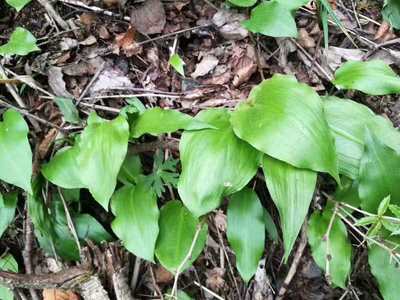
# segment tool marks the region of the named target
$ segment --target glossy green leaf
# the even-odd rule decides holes
[[[180,75],[185,76],[184,69],[185,62],[183,61],[179,55],[175,53],[175,54],[172,55],[169,60],[169,64],[175,69],[175,71],[179,73]]]
[[[274,1],[263,2],[257,6],[252,10],[250,19],[243,22],[244,27],[250,31],[254,33],[262,33],[260,34],[276,37],[297,37],[297,29],[295,21],[293,16],[292,11],[279,1],[274,0]]]
[[[3,122],[0,122],[0,179],[6,182],[17,186],[25,190],[30,194],[32,191],[31,185],[32,167],[32,154],[27,135],[28,135],[29,130],[28,126],[20,113],[10,109],[3,114]]]
[[[21,11],[31,0],[6,0],[7,3],[11,6],[16,9],[17,12]]]
[[[273,241],[276,242],[280,241],[279,240],[279,236],[277,228],[273,219],[269,212],[265,210],[265,224],[266,230],[268,234],[268,238]]]
[[[45,178],[54,184],[63,188],[69,189],[84,188],[85,186],[81,179],[81,170],[80,170],[76,159],[79,153],[79,149],[77,145],[73,147],[66,147],[59,150],[49,163],[43,165],[41,171]]]
[[[384,299],[385,300],[397,300],[399,297],[400,267],[400,266],[396,265],[395,260],[391,258],[389,253],[384,249],[376,245],[371,245],[368,252],[368,259],[371,270],[379,285],[379,289]]]
[[[137,155],[128,153],[122,165],[118,175],[118,180],[124,184],[135,184],[142,173],[143,172],[140,157]]]
[[[351,255],[352,250],[350,242],[348,239],[346,227],[340,219],[335,215],[328,237],[328,228],[333,216],[332,207],[326,207],[323,213],[321,214],[317,211],[313,213],[309,221],[308,234],[308,238],[314,260],[320,268],[326,271],[327,261],[329,259],[329,274],[331,279],[334,284],[342,288],[346,288],[346,282],[351,270]]]
[[[282,229],[285,252],[285,261],[287,261],[301,228],[306,218],[316,185],[317,173],[310,170],[296,168],[286,163],[265,155],[263,162],[263,169],[265,176],[265,180],[271,197],[279,211],[281,227]]]
[[[397,0],[385,0],[385,4],[382,10],[382,15],[384,19],[384,20],[388,21],[391,26],[397,29],[400,29],[400,2]]]
[[[153,191],[149,189],[144,183],[140,182],[135,186],[131,185],[125,186],[117,191],[113,196],[111,204],[112,212],[116,216],[111,226],[115,234],[120,238],[127,249],[135,255],[150,261],[154,261],[154,254],[155,246],[159,230],[158,222],[159,214],[156,197]]]
[[[81,120],[80,121],[79,113],[72,100],[73,99],[61,97],[55,97],[54,100],[62,113],[64,117],[65,121],[66,121],[73,124],[79,124]]]
[[[264,81],[252,90],[249,96],[248,101],[240,105],[232,115],[231,122],[236,135],[249,143],[259,150],[275,158],[286,162],[296,167],[329,173],[339,182],[335,145],[323,113],[323,104],[320,98],[312,88],[304,84],[298,83],[294,77],[285,75],[275,75],[270,79]]]
[[[364,210],[375,213],[381,202],[384,198],[390,195],[391,197],[391,203],[398,205],[400,204],[400,191],[399,187],[400,177],[400,154],[385,145],[368,129],[366,131],[366,142],[365,151],[361,159],[360,167],[359,186],[359,194],[361,201],[361,206]]]
[[[376,116],[367,106],[358,103],[347,99],[342,99],[335,97],[324,97],[324,108],[327,121],[335,140],[336,147],[338,158],[339,172],[352,179],[358,178],[360,160],[364,150],[365,130],[366,125],[389,147],[400,152],[400,132],[394,128],[390,121],[380,116]]]
[[[8,254],[3,257],[0,258],[0,269],[1,271],[5,271],[17,273],[18,271],[18,264],[17,262],[11,254]],[[0,299],[3,300],[12,300],[14,299],[14,295],[12,291],[8,288],[4,286],[0,285]]]
[[[77,216],[73,217],[73,221],[78,236],[80,240],[84,241],[88,240],[93,241],[97,243],[101,243],[105,241],[111,241],[112,237],[104,228],[95,218],[88,214],[80,214]]]
[[[211,211],[219,206],[223,197],[234,193],[242,189],[251,179],[255,174],[257,170],[260,158],[259,152],[248,144],[235,136],[229,122],[230,118],[230,113],[224,109],[212,109],[203,111],[196,116],[196,119],[212,125],[220,129],[209,129],[193,132],[184,132],[180,141],[180,150],[182,167],[182,171],[178,185],[178,190],[182,200],[188,209],[197,216],[205,214]]]
[[[87,126],[81,135],[79,142],[79,152],[76,159],[80,174],[80,178],[82,182],[89,190],[95,199],[107,210],[110,197],[114,191],[117,181],[117,177],[121,166],[125,158],[127,151],[129,132],[129,127],[127,121],[121,116],[111,121],[104,120],[99,117],[93,112],[89,117]]]
[[[164,267],[171,272],[175,273],[178,267],[182,264],[190,249],[196,233],[197,227],[201,226],[198,219],[194,216],[183,206],[181,202],[175,200],[167,203],[161,209],[159,223],[160,230],[156,245],[156,249],[155,253],[157,258]],[[203,224],[190,257],[184,269],[188,268],[197,258],[203,249],[207,238],[207,225]]]
[[[250,7],[257,3],[257,0],[228,0],[228,2],[234,5],[241,7]]]
[[[19,55],[23,56],[35,51],[39,51],[40,49],[36,43],[36,38],[27,30],[21,27],[17,27],[12,34],[8,42],[0,47],[0,55],[4,56],[5,55]]]
[[[18,193],[14,192],[13,193],[5,194],[3,197],[0,193],[0,238],[7,228],[12,222],[14,218],[17,202]]]
[[[157,107],[156,108],[148,109],[138,117],[135,124],[132,128],[131,132],[131,136],[135,138],[139,137],[144,134],[158,135],[165,133],[170,133],[176,131],[180,129],[191,130],[196,130],[208,128],[213,127],[201,120],[192,118],[191,116],[182,113],[176,110],[164,109]]]
[[[232,195],[229,202],[227,213],[227,238],[236,256],[236,265],[239,272],[244,281],[248,283],[255,273],[264,251],[265,235],[265,216],[264,209],[256,193],[247,187],[242,190]]]
[[[358,90],[371,95],[383,95],[399,93],[400,91],[400,77],[384,62],[380,60],[373,60],[369,61],[349,61],[342,65],[335,73],[335,80],[332,82],[340,89],[351,89]]]

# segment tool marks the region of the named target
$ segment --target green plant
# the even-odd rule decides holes
[[[40,50],[40,49],[37,45],[37,41],[35,37],[27,30],[21,27],[17,27],[12,34],[8,42],[0,47],[0,56],[9,55],[20,55],[24,56],[32,52]]]
[[[316,186],[319,172],[330,175],[332,184],[336,182],[337,192],[326,196],[327,203],[322,211],[314,210],[308,224],[308,238],[315,261],[325,271],[328,282],[345,289],[351,272],[352,246],[347,232],[350,228],[367,242],[371,269],[379,284],[384,300],[397,299],[396,285],[400,275],[398,267],[399,253],[400,196],[398,186],[400,175],[400,134],[388,120],[376,115],[365,106],[351,100],[328,96],[322,98],[311,88],[288,75],[276,75],[254,88],[248,99],[232,111],[224,109],[208,109],[193,117],[175,111],[158,109],[141,110],[133,108],[109,122],[92,113],[83,132],[76,136],[73,144],[60,149],[50,161],[42,167],[43,179],[40,175],[31,182],[31,152],[27,138],[28,128],[20,114],[12,110],[4,112],[0,130],[0,142],[13,151],[20,151],[26,162],[16,162],[4,155],[1,162],[10,171],[0,173],[2,181],[25,189],[28,194],[29,211],[41,246],[50,253],[54,250],[65,259],[76,259],[84,228],[89,228],[86,237],[97,240],[110,238],[99,224],[72,208],[74,201],[79,201],[79,189],[87,188],[95,199],[108,211],[111,198],[111,210],[115,217],[111,228],[130,252],[149,261],[157,260],[167,269],[177,275],[172,293],[177,291],[177,278],[198,256],[204,247],[207,235],[207,215],[220,206],[224,198],[228,198],[228,240],[237,257],[237,268],[247,283],[254,274],[265,245],[265,227],[275,236],[269,215],[262,206],[256,193],[248,187],[261,166],[264,173],[266,186],[279,213],[287,262],[302,225],[306,220]],[[376,95],[396,93],[400,80],[389,67],[378,61],[347,64],[337,71],[334,82],[338,87],[355,89]],[[128,142],[138,142],[143,134],[158,135],[179,130],[184,129],[180,141],[181,174],[178,179],[176,159],[164,159],[163,151],[157,150],[152,171],[145,176],[139,156],[128,153]],[[45,204],[44,178],[51,183],[50,188],[58,191],[49,208]],[[10,220],[15,205],[13,200],[0,207],[0,214]],[[69,231],[65,206],[69,207],[76,229],[76,236]],[[174,197],[176,182],[180,200],[165,201]],[[164,187],[169,185],[171,194],[167,195]],[[359,219],[353,213],[363,214]],[[375,81],[371,81],[373,72]]]

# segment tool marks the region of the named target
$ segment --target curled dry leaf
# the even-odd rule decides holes
[[[299,44],[303,46],[305,48],[314,48],[316,44],[314,38],[312,38],[305,28],[300,28],[298,32],[298,40]]]
[[[234,74],[233,85],[236,87],[243,83],[247,82],[250,78],[257,70],[256,55],[254,47],[248,45],[245,49],[238,47],[234,49],[239,49],[238,51],[234,51],[234,53],[232,57],[233,73]]]
[[[390,32],[390,25],[387,21],[383,21],[377,31],[374,37],[374,40],[378,40],[381,39],[385,36]]]
[[[99,92],[113,89],[122,88],[133,87],[133,85],[129,78],[123,74],[119,68],[105,68],[99,75],[97,79],[93,84],[89,91],[91,95],[95,94]]]
[[[53,92],[56,96],[69,98],[73,98],[73,97],[66,89],[66,85],[64,80],[63,77],[62,69],[58,67],[50,67],[48,70],[48,82]]]
[[[139,32],[143,34],[154,34],[161,33],[165,26],[166,21],[166,17],[164,7],[160,0],[147,0],[140,6],[134,7],[131,13],[131,23],[134,28]]]
[[[166,284],[170,283],[174,279],[174,275],[170,272],[161,266],[157,266],[154,271],[155,278],[157,283],[160,284]]]

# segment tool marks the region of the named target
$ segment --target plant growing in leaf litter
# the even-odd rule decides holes
[[[328,280],[337,286],[345,288],[351,269],[352,248],[347,233],[347,226],[365,238],[369,246],[369,263],[385,299],[396,299],[397,282],[399,278],[398,262],[400,194],[397,185],[400,178],[400,134],[389,121],[375,114],[366,107],[353,101],[334,97],[320,97],[309,87],[298,82],[292,76],[276,75],[253,89],[248,100],[231,112],[224,109],[214,109],[203,111],[194,118],[175,111],[156,109],[131,112],[137,114],[130,124],[122,115],[111,121],[104,120],[94,114],[89,117],[87,126],[72,146],[59,150],[51,161],[42,167],[42,173],[47,180],[60,187],[61,194],[85,187],[106,210],[111,199],[111,210],[115,217],[111,227],[130,252],[142,258],[153,261],[155,256],[162,265],[177,275],[188,267],[201,252],[205,244],[207,229],[202,217],[221,205],[224,196],[231,199],[228,205],[228,241],[235,252],[238,270],[247,283],[253,276],[264,250],[264,231],[267,214],[254,191],[245,187],[254,176],[259,166],[263,168],[267,187],[279,212],[285,250],[285,260],[288,259],[303,222],[306,218],[315,188],[318,172],[329,173],[338,183],[339,188],[335,195],[327,198],[328,202],[322,214],[315,210],[309,221],[308,236],[315,262],[326,272]],[[3,121],[0,125],[0,143],[10,152],[20,151],[26,159],[15,161],[5,155],[1,156],[3,169],[14,172],[0,172],[0,179],[26,190],[29,195],[30,212],[40,244],[45,249],[55,249],[60,256],[70,260],[77,246],[67,227],[64,214],[53,205],[51,216],[45,208],[41,192],[43,179],[35,179],[33,188],[30,184],[32,155],[27,138],[28,130],[23,118],[16,111],[10,110],[3,115]],[[356,89],[373,94],[400,93],[400,79],[381,61],[358,63],[349,62],[337,71],[334,83],[343,88]],[[178,180],[175,160],[164,161],[161,151],[155,158],[153,174],[143,176],[140,157],[127,153],[129,136],[137,138],[146,133],[154,135],[171,132],[184,129],[180,144],[182,172]],[[102,239],[110,239],[109,235],[91,219],[76,212],[75,227],[85,226],[87,236],[95,240],[100,238],[93,232],[104,232]],[[177,185],[183,204],[178,200],[167,202],[159,211],[157,202],[166,184]],[[0,211],[7,224],[16,206],[15,196],[4,194]],[[357,221],[352,215],[353,210],[365,216]],[[83,239],[82,230],[78,230],[79,239]],[[114,193],[118,181],[121,187]],[[67,201],[73,201],[74,197],[67,196]],[[107,159],[111,152],[114,160]]]

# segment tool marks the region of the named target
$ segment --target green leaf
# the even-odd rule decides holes
[[[400,132],[394,128],[390,121],[380,116],[377,116],[366,106],[347,99],[342,99],[335,97],[325,97],[324,105],[325,115],[332,133],[334,137],[338,156],[339,172],[352,179],[358,178],[361,157],[364,151],[365,137],[365,126],[369,127],[375,135],[380,137],[381,141],[391,148],[400,152]]]
[[[169,60],[169,64],[175,69],[175,71],[179,73],[180,75],[185,76],[184,71],[184,67],[185,63],[178,54],[177,55],[176,53],[172,55]]]
[[[85,186],[81,179],[81,171],[77,163],[76,159],[79,153],[79,149],[77,145],[73,147],[65,147],[59,150],[50,162],[42,166],[41,171],[45,178],[54,184],[63,188],[69,189],[84,188]]]
[[[5,44],[0,47],[0,55],[4,56],[5,55],[19,55],[23,56],[35,51],[39,51],[40,49],[36,43],[36,38],[27,30],[21,27],[17,27],[12,34],[9,41]]]
[[[340,89],[351,89],[358,90],[371,95],[383,95],[399,93],[400,91],[400,79],[394,71],[384,62],[380,60],[372,60],[370,61],[349,61],[342,65],[335,73],[335,80],[332,82]]]
[[[379,220],[377,216],[367,216],[359,219],[354,225],[357,226],[367,226],[373,224],[374,224]]]
[[[260,34],[276,37],[297,37],[297,29],[295,21],[291,10],[279,1],[268,1],[260,4],[252,10],[250,19],[243,22],[243,26],[250,31],[254,33],[262,33]]]
[[[263,169],[267,186],[272,199],[277,207],[279,212],[285,251],[285,261],[287,261],[305,219],[312,199],[316,184],[317,176],[316,172],[309,170],[296,168],[288,164],[265,155],[263,162]]]
[[[79,113],[74,104],[72,100],[73,99],[61,97],[55,97],[54,100],[62,113],[64,117],[65,121],[66,121],[73,124],[79,124],[81,120],[80,121]]]
[[[389,22],[391,26],[397,29],[400,29],[400,2],[396,0],[385,0],[385,4],[382,10],[382,15],[384,19],[385,20]]]
[[[5,194],[3,197],[0,193],[0,238],[7,228],[12,222],[14,218],[17,202],[18,193],[14,192],[13,193]]]
[[[399,297],[400,267],[395,265],[395,260],[391,258],[389,253],[384,249],[376,245],[371,245],[368,252],[368,259],[371,270],[379,285],[379,289],[382,295],[385,300],[397,300]]]
[[[81,135],[79,142],[79,152],[76,159],[79,170],[82,183],[87,187],[95,199],[107,210],[110,198],[114,191],[117,181],[117,177],[122,164],[125,158],[127,151],[129,132],[129,127],[127,121],[121,116],[111,121],[104,120],[99,117],[93,112],[89,117],[87,126]]]
[[[379,217],[380,216],[383,216],[386,212],[389,206],[391,197],[390,196],[390,195],[386,197],[380,202],[377,213]]]
[[[159,231],[158,221],[159,215],[159,211],[157,205],[157,200],[153,191],[148,189],[145,183],[141,182],[134,186],[125,186],[117,191],[113,196],[111,204],[112,212],[116,216],[111,226],[115,234],[122,240],[125,247],[135,255],[150,261],[154,261],[154,251],[157,238]]]
[[[266,230],[268,234],[268,238],[273,241],[276,242],[278,242],[279,238],[279,236],[277,228],[273,219],[269,212],[265,210],[265,224]]]
[[[6,182],[17,186],[25,190],[30,194],[32,191],[31,183],[32,169],[32,154],[27,135],[28,135],[29,130],[28,126],[21,115],[16,111],[9,109],[3,115],[3,122],[0,122],[0,172],[0,179]]]
[[[178,268],[187,256],[195,236],[196,231],[198,226],[202,226],[189,260],[185,265],[184,269],[188,268],[196,259],[198,257],[205,245],[208,229],[206,224],[200,225],[199,220],[194,216],[183,206],[181,202],[174,200],[175,201],[170,201],[161,208],[159,222],[160,230],[156,245],[155,253],[157,258],[164,267],[174,274]]]
[[[293,76],[281,75],[275,75],[270,79],[264,81],[252,90],[249,96],[248,101],[240,105],[232,115],[231,122],[236,135],[249,143],[257,149],[275,158],[286,162],[296,167],[329,173],[339,182],[335,145],[323,112],[323,104],[320,98],[312,88],[304,84],[298,83]]]
[[[366,131],[366,144],[365,151],[361,159],[359,181],[359,194],[361,201],[361,206],[364,210],[375,213],[377,210],[381,200],[390,195],[392,204],[400,205],[400,190],[398,186],[400,179],[400,155],[393,150],[382,143],[376,137],[368,128]]]
[[[228,0],[228,2],[237,6],[242,7],[250,7],[257,3],[257,0]]]
[[[21,11],[31,0],[6,0],[7,3],[11,6],[16,9],[17,12]]]
[[[128,154],[125,158],[118,175],[118,180],[124,184],[126,185],[129,184],[135,184],[142,173],[143,172],[142,167],[141,161],[139,156],[134,154],[129,154],[128,152]]]
[[[101,243],[105,241],[111,241],[112,237],[104,228],[95,218],[88,214],[80,214],[77,216],[73,217],[73,221],[78,236],[80,240],[84,241],[88,240],[93,241],[97,243]]]
[[[3,257],[0,258],[0,269],[1,271],[5,271],[17,273],[18,271],[18,264],[17,262],[11,254],[8,254]],[[8,288],[4,286],[0,285],[0,299],[3,300],[12,300],[14,299],[14,295],[11,289]]]
[[[355,207],[360,207],[361,201],[358,194],[358,183],[355,179],[354,181],[345,176],[342,176],[341,179],[342,187],[337,187],[337,188],[334,194],[334,198],[338,201],[343,202]]]
[[[238,271],[245,282],[248,283],[255,273],[264,251],[265,235],[265,213],[257,194],[252,190],[248,188],[244,188],[243,190],[232,195],[229,202],[227,213],[227,238],[236,256],[236,263]]]
[[[191,130],[197,130],[209,128],[213,128],[208,124],[200,120],[192,118],[191,116],[187,115],[175,110],[164,109],[157,107],[155,108],[149,109],[140,115],[136,121],[135,125],[132,127],[131,134],[132,137],[137,138],[144,134],[150,134],[156,136],[165,133],[169,133],[174,132],[180,129]]]
[[[333,283],[342,288],[346,288],[346,281],[350,273],[351,267],[351,245],[348,239],[346,227],[336,215],[334,219],[328,236],[328,228],[333,216],[332,209],[327,207],[322,214],[316,211],[312,215],[309,221],[308,236],[309,243],[311,247],[313,257],[318,266],[322,269],[326,271],[327,262],[329,264],[330,276]],[[330,251],[327,251],[328,243]]]
[[[207,213],[218,207],[222,201],[222,197],[229,195],[241,190],[251,179],[255,174],[257,170],[260,158],[259,152],[248,144],[235,136],[229,122],[230,118],[230,113],[224,109],[212,109],[203,111],[196,116],[196,119],[212,125],[220,129],[205,129],[201,131],[191,132],[184,132],[180,141],[180,148],[182,171],[178,185],[178,190],[182,200],[187,208],[195,215],[199,216]]]
[[[400,218],[400,206],[391,204],[390,206],[389,204],[389,210],[398,218]]]

